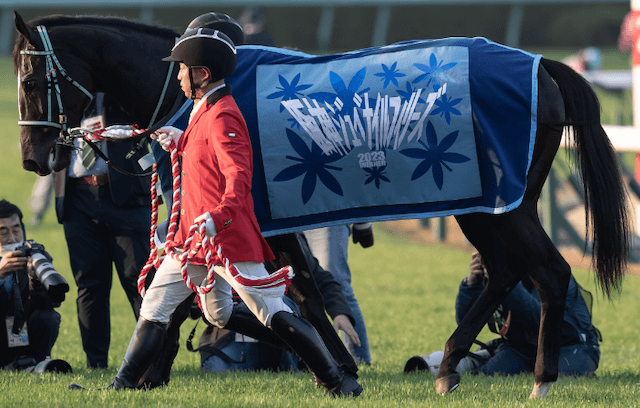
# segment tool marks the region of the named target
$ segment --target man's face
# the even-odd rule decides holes
[[[183,63],[180,63],[180,67],[177,78],[180,82],[181,87],[185,95],[189,98],[192,94],[191,83],[189,77],[189,69],[191,68]],[[204,83],[202,82],[209,78],[209,72],[206,68],[200,67],[193,67],[192,73],[194,84],[199,85]]]
[[[180,82],[181,89],[188,98],[191,94],[191,84],[189,78],[189,67],[183,63],[180,63],[180,67],[177,78]]]
[[[23,232],[21,223],[18,215],[15,214],[10,217],[6,218],[0,218],[0,245],[4,246],[12,244],[21,243],[23,240]]]

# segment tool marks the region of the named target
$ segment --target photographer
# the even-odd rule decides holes
[[[530,279],[525,277],[502,302],[502,318],[497,319],[496,324],[502,337],[495,354],[480,367],[479,371],[486,375],[509,375],[532,372],[534,368],[537,342],[540,320],[540,298]],[[572,276],[569,285],[566,300],[564,318],[560,340],[561,344],[559,362],[559,375],[584,376],[592,376],[599,365],[601,335],[592,323],[591,314],[592,295],[582,288]],[[459,324],[482,291],[487,274],[485,266],[479,253],[475,252],[472,256],[469,273],[460,286],[456,302],[456,319]]]
[[[475,374],[481,373],[488,376],[532,373],[534,369],[541,311],[540,298],[529,277],[524,277],[505,298],[492,318],[488,323],[490,330],[502,337],[490,341],[479,351],[471,353],[460,361],[456,369],[459,373],[468,372]],[[559,374],[566,376],[593,376],[598,366],[600,359],[599,343],[602,339],[599,331],[592,323],[591,315],[592,305],[592,295],[578,284],[572,275],[569,284],[560,338]],[[468,275],[460,284],[455,304],[456,322],[461,322],[483,290],[488,278],[488,273],[479,252],[473,252]],[[436,376],[443,356],[442,350],[426,355],[412,357],[405,366],[405,373],[416,370],[428,370]]]
[[[61,316],[54,310],[64,299],[64,293],[69,289],[65,280],[54,271],[50,263],[51,258],[42,246],[32,241],[25,241],[25,233],[22,213],[18,207],[3,199],[0,203],[0,316],[5,323],[0,333],[0,367],[11,370],[25,368],[32,366],[50,356],[52,348],[58,336]]]

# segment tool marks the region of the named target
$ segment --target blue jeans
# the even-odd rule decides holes
[[[348,243],[350,232],[350,225],[340,225],[304,231],[305,236],[312,252],[322,268],[330,272],[341,285],[344,294],[352,311],[355,322],[354,328],[360,338],[361,346],[357,348],[345,335],[345,345],[352,355],[359,358],[367,364],[371,363],[371,356],[366,328],[363,316],[351,284],[351,272],[348,263]]]
[[[490,376],[495,375],[513,375],[523,373],[530,373],[534,371],[535,358],[528,358],[519,353],[514,348],[505,346],[500,348],[498,352],[481,367],[480,372]],[[577,344],[560,348],[559,365],[559,375],[585,376],[592,375],[598,367],[598,362],[593,359],[592,355],[588,353],[586,344]]]

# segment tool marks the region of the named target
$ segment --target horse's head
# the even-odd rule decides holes
[[[56,44],[63,44],[64,38],[53,43],[53,28],[51,37],[44,26],[35,28],[25,23],[19,14],[14,11],[14,20],[18,34],[13,53],[15,71],[18,81],[18,95],[20,138],[23,169],[43,175],[64,169],[70,162],[71,147],[62,143],[61,133],[68,128],[79,126],[83,109],[89,99],[90,75],[85,63],[69,54],[65,61],[65,67],[60,66],[59,57],[66,52],[63,48],[58,48]]]

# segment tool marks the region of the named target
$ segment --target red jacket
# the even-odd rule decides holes
[[[189,123],[178,144],[178,155],[182,159],[181,170],[180,222],[173,243],[167,243],[168,247],[181,247],[186,239],[194,219],[206,212],[210,213],[217,229],[214,244],[222,246],[222,254],[233,263],[248,261],[263,262],[274,258],[273,253],[261,233],[254,212],[253,199],[251,195],[252,169],[252,149],[245,121],[227,87],[225,87],[211,95]],[[191,263],[204,264],[204,256],[202,248]],[[214,264],[222,264],[218,257],[214,254]]]

